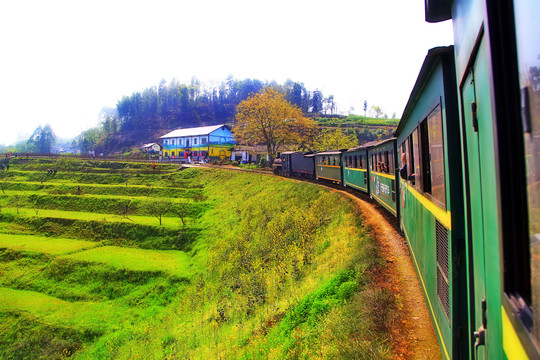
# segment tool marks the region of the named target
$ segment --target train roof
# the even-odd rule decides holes
[[[396,135],[402,131],[409,116],[413,110],[418,99],[424,89],[424,85],[430,76],[433,68],[441,57],[446,56],[453,56],[454,46],[441,47],[436,47],[429,50],[426,56],[415,84],[409,98],[399,124],[395,132]]]
[[[428,22],[433,23],[447,20],[451,19],[452,15],[451,10],[452,0],[425,0],[425,20]]]
[[[376,142],[368,143],[370,144],[369,148],[379,146],[385,144],[389,142],[395,141],[397,138],[395,137],[391,137],[393,138],[390,138],[382,140]]]
[[[366,145],[368,144],[364,144],[364,145],[357,147],[348,149],[346,152],[351,152],[365,150],[369,148],[370,147]]]
[[[286,155],[295,154],[299,153],[297,154],[302,154],[307,155],[312,154],[312,152],[296,151],[284,151],[286,152],[282,152],[281,155]]]
[[[341,153],[346,150],[330,150],[326,151],[313,154],[316,156],[323,155],[336,155],[341,154]]]

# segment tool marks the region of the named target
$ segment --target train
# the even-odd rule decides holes
[[[454,45],[431,48],[427,53],[394,136],[389,139],[368,143],[352,149],[338,149],[315,153],[287,152],[280,154],[281,164],[277,169],[278,174],[332,183],[368,194],[398,220],[424,293],[443,359],[540,359],[540,113],[540,0],[425,0],[425,17],[428,22],[453,21]]]

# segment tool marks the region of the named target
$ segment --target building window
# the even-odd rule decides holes
[[[193,140],[193,144],[196,145],[197,145],[197,138],[194,138]]]
[[[205,137],[201,138],[201,144],[207,144],[207,139],[208,138]]]

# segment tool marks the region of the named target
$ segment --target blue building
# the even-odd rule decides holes
[[[180,129],[175,130],[159,138],[163,140],[163,156],[174,158],[190,158],[195,161],[201,161],[205,159],[223,159],[231,156],[231,149],[235,144],[232,133],[226,125],[222,124],[218,125]]]

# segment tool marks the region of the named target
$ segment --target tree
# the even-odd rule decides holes
[[[156,199],[155,201],[151,201],[146,204],[146,211],[150,214],[155,217],[159,220],[160,226],[162,225],[162,216],[170,210],[172,205],[171,201],[170,201],[166,199]]]
[[[358,142],[357,137],[353,134],[347,134],[341,129],[323,129],[316,138],[313,147],[313,151],[322,151],[336,149],[347,149],[352,148],[358,146]]]
[[[320,113],[323,109],[323,96],[320,90],[316,89],[313,93],[312,101],[312,107],[311,112],[314,113]]]
[[[56,136],[53,131],[50,125],[46,124],[43,128],[41,125],[36,128],[31,136],[28,140],[27,143],[32,146],[35,147],[38,152],[43,153],[50,153],[53,144],[56,140]]]
[[[263,144],[266,146],[271,165],[276,157],[279,150],[283,145],[290,145],[301,144],[311,137],[316,128],[316,124],[313,120],[305,118],[299,108],[286,101],[284,95],[278,92],[273,88],[267,88],[261,93],[253,94],[247,99],[241,102],[237,107],[237,112],[236,117],[237,123],[233,129],[234,134],[237,142],[248,145],[256,145]]]
[[[384,112],[383,111],[379,106],[372,106],[372,113],[374,113],[375,117],[378,118],[382,116]]]
[[[189,204],[186,202],[182,202],[177,204],[175,211],[176,215],[180,218],[181,221],[183,226],[185,227],[185,220],[189,215],[191,210]]]

